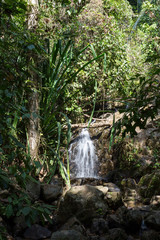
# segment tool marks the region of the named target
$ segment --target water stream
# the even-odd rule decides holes
[[[98,159],[95,152],[95,148],[93,143],[90,137],[89,133],[87,129],[83,129],[80,134],[76,143],[72,143],[69,150],[69,154],[70,162],[75,164],[75,167],[74,174],[76,178],[96,178],[97,176],[97,170],[96,163]]]

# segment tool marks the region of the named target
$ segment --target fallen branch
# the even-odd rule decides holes
[[[110,127],[111,125],[106,122],[100,122],[98,123],[94,123],[90,124],[89,128],[93,128],[104,127]],[[72,130],[74,128],[87,128],[88,127],[88,123],[82,123],[78,124],[72,124],[71,126]],[[65,128],[67,127],[66,125]]]

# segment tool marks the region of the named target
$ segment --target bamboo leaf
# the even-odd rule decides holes
[[[90,44],[90,45],[94,58],[98,57],[97,56],[96,52],[92,44]]]

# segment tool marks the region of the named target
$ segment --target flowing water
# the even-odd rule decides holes
[[[97,176],[97,169],[96,164],[97,160],[98,160],[95,152],[95,148],[93,143],[90,137],[89,133],[87,129],[83,129],[80,134],[76,143],[71,144],[69,151],[69,154],[70,162],[75,164],[75,169],[74,174],[76,178],[96,178]]]

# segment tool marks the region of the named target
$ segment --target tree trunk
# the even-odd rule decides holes
[[[30,114],[30,118],[28,124],[28,137],[29,149],[28,149],[32,160],[37,160],[38,158],[38,152],[40,140],[39,125],[39,102],[38,83],[38,75],[32,70],[31,70],[29,66],[28,70],[31,77],[30,82],[31,80],[31,89],[28,98],[28,109]],[[38,3],[38,0],[28,0],[28,5],[29,9],[28,14],[28,29],[33,32],[34,32],[37,26]],[[28,54],[28,62],[30,63],[32,62],[35,66],[37,62],[37,58],[36,54],[32,51]]]

